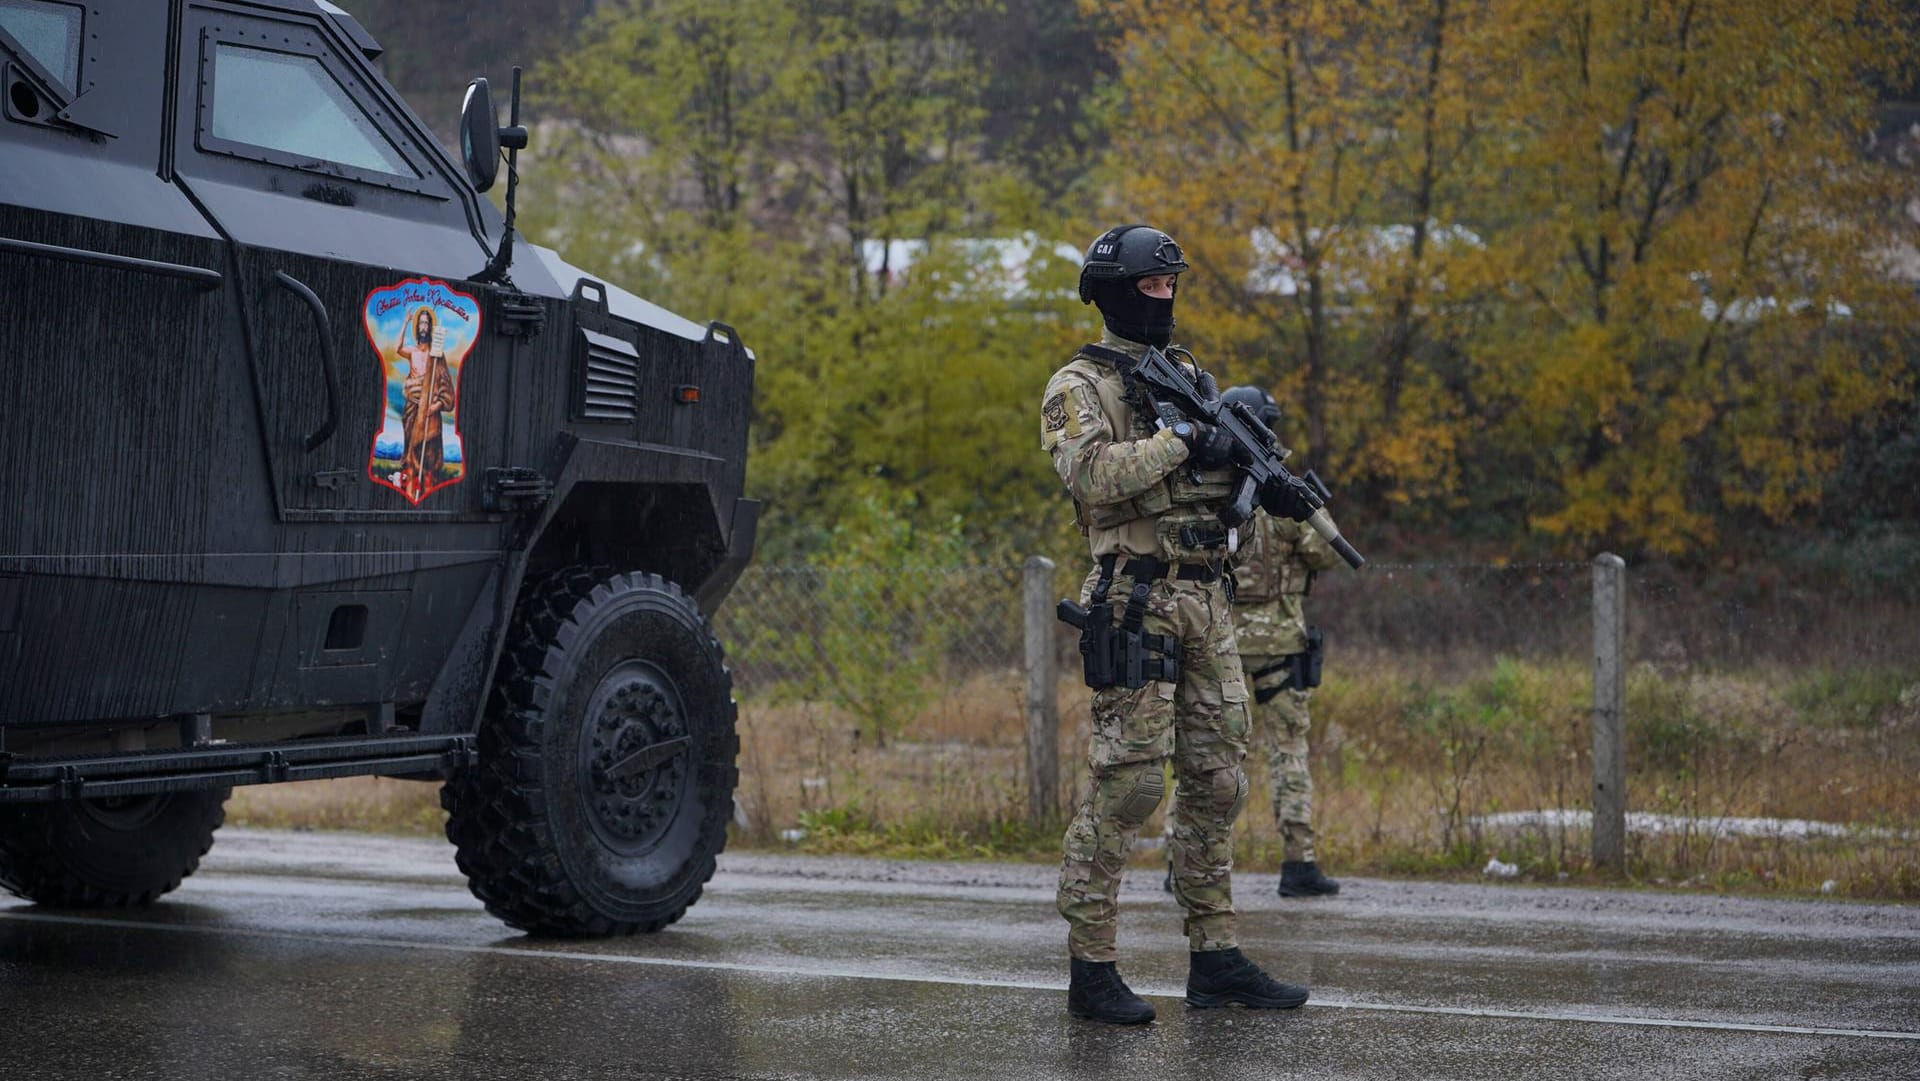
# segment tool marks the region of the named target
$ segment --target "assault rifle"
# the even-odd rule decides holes
[[[1118,351],[1104,351],[1122,376],[1145,389],[1158,404],[1170,405],[1191,420],[1213,425],[1231,437],[1235,444],[1234,461],[1241,474],[1228,506],[1219,513],[1222,523],[1231,529],[1251,519],[1258,504],[1313,527],[1353,569],[1363,566],[1366,559],[1341,536],[1324,509],[1325,496],[1307,481],[1287,470],[1276,450],[1277,439],[1246,406],[1203,394],[1183,369],[1158,349],[1150,346],[1139,360]]]

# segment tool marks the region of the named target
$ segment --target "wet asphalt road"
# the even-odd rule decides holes
[[[464,888],[447,846],[435,841],[227,830],[197,875],[163,905],[131,914],[71,915],[0,901],[0,1078],[1138,1078],[1920,1078],[1920,907],[1756,900],[1650,893],[1352,880],[1336,900],[1281,902],[1269,874],[1241,876],[1242,944],[1279,976],[1314,987],[1310,1005],[1294,1012],[1188,1011],[1179,999],[1186,964],[1176,908],[1147,872],[1130,876],[1123,895],[1123,972],[1161,1011],[1156,1025],[1124,1030],[1070,1021],[1064,1013],[1064,926],[1053,911],[1050,868],[728,855],[707,894],[679,924],[656,936],[593,942],[531,941],[489,918]]]

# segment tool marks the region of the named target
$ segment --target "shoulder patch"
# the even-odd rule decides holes
[[[1057,393],[1046,400],[1042,407],[1044,431],[1057,431],[1066,427],[1067,417],[1064,393]]]

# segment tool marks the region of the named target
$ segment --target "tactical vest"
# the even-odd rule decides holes
[[[1234,559],[1235,601],[1245,604],[1273,601],[1290,594],[1305,594],[1310,587],[1312,571],[1297,555],[1303,527],[1259,511],[1251,523],[1241,527],[1240,545]]]
[[[1158,557],[1169,562],[1219,562],[1226,554],[1225,533],[1217,513],[1231,496],[1235,477],[1231,468],[1200,469],[1184,463],[1139,496],[1117,503],[1090,506],[1075,502],[1076,522],[1083,534],[1117,529],[1144,519],[1152,519]],[[1081,375],[1092,388],[1117,441],[1143,440],[1155,436],[1154,415],[1143,403],[1136,409],[1134,396],[1128,392],[1123,377],[1109,365],[1081,352],[1063,370]]]

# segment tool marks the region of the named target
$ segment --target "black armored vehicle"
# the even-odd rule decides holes
[[[484,79],[468,88],[457,161],[378,73],[378,46],[347,13],[323,0],[0,0],[0,886],[45,905],[140,905],[175,887],[208,849],[232,786],[357,775],[439,780],[460,865],[488,909],[517,928],[562,935],[655,930],[683,914],[711,875],[732,814],[738,744],[729,675],[707,621],[749,560],[760,506],[742,497],[753,358],[725,324],[689,322],[512,236],[519,97],[504,128]],[[507,146],[506,219],[485,199]]]

